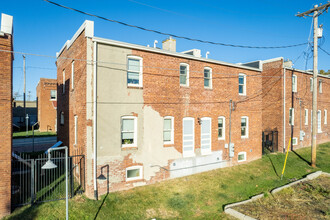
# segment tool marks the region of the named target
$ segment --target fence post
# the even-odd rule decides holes
[[[31,206],[34,202],[35,194],[34,187],[35,189],[35,177],[34,172],[35,174],[34,170],[35,172],[35,163],[34,159],[31,159]]]
[[[70,175],[71,189],[71,198],[73,198],[74,192],[74,188],[73,173],[73,163],[71,162],[73,162],[72,158],[73,160],[72,156],[68,158],[71,160],[69,160],[70,162]]]

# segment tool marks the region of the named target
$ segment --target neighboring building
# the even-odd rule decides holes
[[[302,147],[311,146],[312,106],[312,98],[313,72],[294,69],[291,61],[286,61],[281,57],[268,60],[252,62],[244,65],[256,67],[262,69],[263,83],[262,122],[262,126],[266,141],[272,138],[268,136],[274,130],[278,135],[278,139],[274,141],[278,143],[278,151],[283,151],[288,146],[290,137],[292,137],[291,145],[294,149]],[[317,140],[318,144],[330,141],[330,127],[328,127],[328,111],[330,108],[330,76],[318,75],[317,106],[318,111],[317,118],[318,127],[317,136]]]
[[[13,100],[12,107],[13,105],[13,122],[16,128],[17,125],[20,129],[20,130],[24,130],[26,126],[26,114],[28,115],[28,126],[30,127],[35,123],[37,122],[37,101],[26,101],[26,110],[24,110],[24,101],[20,100]]]
[[[12,90],[13,86],[12,82],[13,70],[13,61],[14,57],[13,53],[4,51],[13,51],[13,17],[5,14],[1,14],[0,44],[0,66],[0,116],[0,142],[1,140],[0,149],[0,202],[0,219],[6,215],[10,214],[11,210],[11,165],[12,143]]]
[[[39,127],[39,131],[43,132],[46,131],[51,131],[56,132],[57,122],[57,81],[56,79],[52,79],[40,78],[36,89],[37,95],[37,103],[38,115]]]
[[[183,176],[257,159],[261,157],[262,112],[260,107],[262,103],[262,81],[260,69],[236,64],[227,63],[200,57],[200,51],[196,49],[180,53],[176,51],[176,41],[171,38],[163,41],[163,49],[153,48],[94,37],[93,21],[85,21],[70,41],[69,39],[57,55],[58,83],[57,93],[58,103],[58,139],[70,148],[70,153],[79,150],[86,155],[86,193],[90,198],[94,195],[106,193],[106,181],[96,179],[101,174],[109,174],[110,191],[122,190],[170,178]],[[231,142],[233,146],[228,149],[230,116],[230,100],[234,101],[231,116]],[[93,167],[98,168],[95,173]]]

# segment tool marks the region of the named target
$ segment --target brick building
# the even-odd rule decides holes
[[[25,130],[26,124],[26,113],[28,116],[28,126],[30,127],[35,123],[37,122],[37,102],[35,101],[26,101],[25,104],[26,108],[24,110],[24,101],[22,100],[13,100],[12,104],[13,110],[13,118],[14,128],[20,127],[19,128],[20,131]]]
[[[154,48],[94,37],[93,21],[85,21],[69,42],[68,40],[57,55],[58,133],[58,139],[70,148],[70,152],[77,150],[86,155],[86,194],[90,197],[105,193],[107,181],[97,179],[101,174],[105,176],[109,175],[110,191],[121,190],[152,183],[169,178],[174,178],[254,160],[261,157],[262,111],[260,107],[262,100],[262,81],[260,68],[228,63],[200,57],[200,50],[195,49],[184,52],[176,52],[176,41],[171,38],[163,41],[163,49]],[[232,145],[228,146],[230,137]]]
[[[39,130],[42,132],[47,131],[51,131],[56,132],[57,124],[57,81],[56,79],[52,79],[40,78],[40,79],[36,88],[37,100],[38,116],[39,126]]]
[[[8,52],[0,52],[0,122],[0,138],[1,142],[0,149],[0,179],[1,177],[0,186],[0,218],[11,213],[11,164],[12,142],[12,81],[13,61],[14,57],[12,53]],[[13,17],[9,15],[3,14],[1,16],[0,45],[0,50],[4,50],[13,51]]]
[[[294,149],[304,147],[311,146],[312,118],[312,98],[313,72],[294,69],[291,61],[286,61],[281,57],[268,60],[251,62],[245,65],[261,68],[263,77],[262,84],[263,90],[262,113],[262,126],[263,132],[276,131],[278,134],[278,147],[278,151],[283,151],[288,146],[289,138],[292,137],[291,147]],[[330,141],[330,127],[328,127],[328,109],[330,109],[330,77],[318,74],[318,81],[317,108],[318,112],[317,117],[318,132],[317,130],[317,142],[318,144]],[[271,137],[264,137],[267,139]]]

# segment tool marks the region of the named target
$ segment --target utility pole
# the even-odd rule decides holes
[[[24,117],[26,121],[26,136],[28,136],[28,127],[26,115],[26,70],[25,66],[26,68],[25,61],[25,55],[23,55],[23,67],[24,83],[24,88],[23,97],[24,113]]]
[[[312,116],[313,120],[312,121],[312,142],[311,159],[311,163],[312,167],[316,167],[316,145],[317,113],[317,87],[318,83],[317,79],[318,69],[318,55],[317,51],[318,47],[318,35],[319,31],[318,22],[318,16],[322,14],[325,10],[326,12],[330,6],[330,2],[326,3],[328,4],[317,6],[319,5],[315,5],[314,8],[302,13],[299,13],[295,16],[302,17],[308,16],[313,18],[314,27],[313,36],[313,85]]]

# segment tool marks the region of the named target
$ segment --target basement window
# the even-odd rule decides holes
[[[142,179],[143,174],[142,171],[142,166],[131,166],[133,167],[126,168],[126,181],[129,181]]]
[[[142,69],[143,71],[142,61],[143,61],[141,57],[133,56],[128,56],[127,65],[127,85],[129,86],[138,87],[142,87]]]
[[[246,152],[239,152],[238,155],[238,162],[241,162],[246,161]]]
[[[121,119],[121,139],[122,147],[136,147],[137,145],[137,117],[133,116],[123,116]]]

